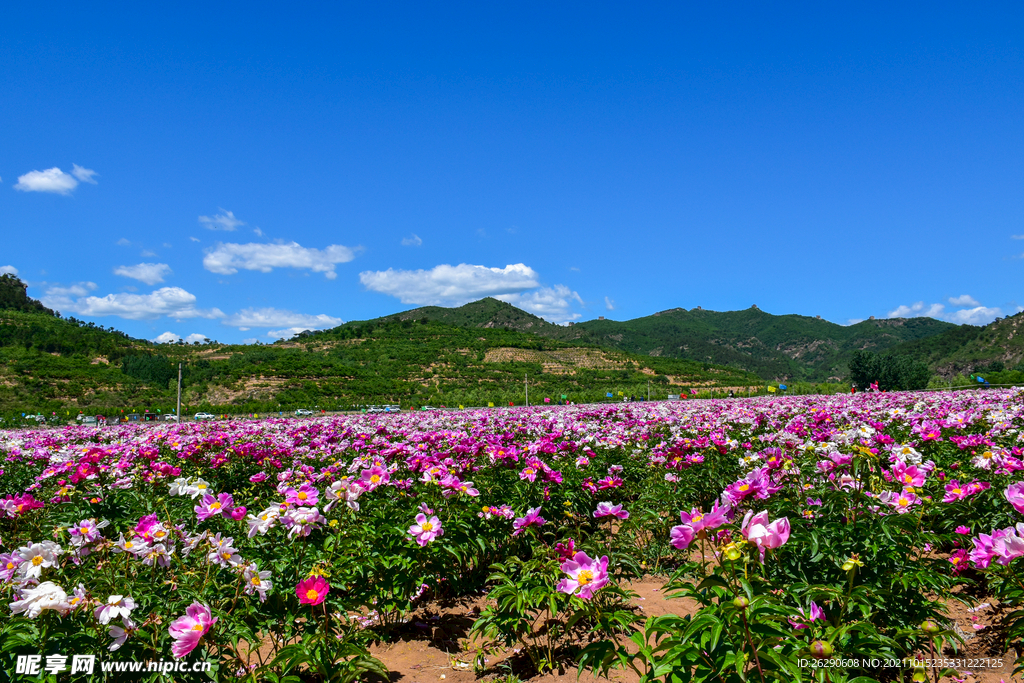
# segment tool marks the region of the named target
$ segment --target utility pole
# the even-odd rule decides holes
[[[650,380],[648,380],[647,385],[647,400],[649,403],[650,399]]]
[[[529,407],[528,390],[528,374],[524,374],[524,385],[525,389],[526,407]]]
[[[177,402],[176,415],[178,424],[182,423],[181,422],[181,394],[182,372],[182,364],[183,363],[179,362],[179,367],[177,389]]]

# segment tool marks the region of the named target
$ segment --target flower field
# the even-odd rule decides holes
[[[1016,570],[1024,545],[1024,390],[893,393],[402,414],[0,432],[0,586],[8,612],[0,623],[0,669],[14,677],[25,656],[40,655],[39,672],[52,680],[126,680],[112,673],[78,671],[48,655],[95,655],[96,660],[212,662],[208,673],[176,671],[174,680],[320,681],[387,680],[388,670],[370,648],[416,635],[416,616],[429,606],[472,597],[482,604],[452,661],[482,677],[530,676],[574,668],[631,680],[728,681],[968,680],[990,664],[974,645],[984,635],[1012,660],[1024,634],[1024,585]],[[664,577],[666,592],[690,600],[691,613],[644,616],[629,586],[648,576]],[[952,609],[995,610],[1002,616],[961,629],[950,617]],[[155,671],[130,680],[167,680]]]

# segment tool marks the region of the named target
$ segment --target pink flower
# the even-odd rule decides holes
[[[628,519],[629,515],[629,512],[624,510],[622,504],[614,505],[610,502],[602,502],[598,504],[596,509],[593,513],[594,518],[601,518],[607,516],[614,516],[623,520]]]
[[[781,518],[768,523],[768,511],[763,511],[755,515],[751,512],[747,513],[743,521],[741,532],[746,539],[758,547],[762,563],[766,550],[780,547],[787,542],[790,535],[790,526],[787,518]]]
[[[1004,491],[1004,495],[1017,512],[1024,514],[1024,481],[1009,485]]]
[[[199,521],[204,521],[209,518],[218,515],[229,517],[233,507],[233,499],[230,493],[222,493],[216,498],[208,494],[204,496],[200,505],[193,506]]]
[[[314,606],[321,604],[325,600],[330,588],[328,582],[322,576],[316,575],[298,582],[296,589],[296,593],[301,604],[307,604]]]
[[[569,595],[575,594],[585,600],[591,599],[595,593],[606,585],[609,579],[607,570],[608,562],[608,556],[603,556],[599,560],[591,559],[585,552],[580,551],[570,560],[565,561],[561,566],[561,570],[569,576],[561,580],[555,589]]]
[[[361,476],[358,482],[366,491],[371,491],[375,489],[379,486],[388,483],[390,476],[387,470],[375,464],[372,468],[365,469],[361,472]]]
[[[433,516],[429,518],[424,513],[418,513],[415,518],[415,523],[407,530],[410,537],[414,540],[422,547],[444,533],[439,517]]]
[[[731,512],[731,507],[727,504],[723,507],[719,507],[718,501],[715,501],[710,512],[706,514],[697,508],[692,508],[690,513],[682,512],[680,514],[681,520],[684,525],[690,526],[695,533],[700,533],[702,530],[718,528],[728,521],[728,517]]]
[[[672,527],[670,534],[670,544],[674,547],[680,550],[686,549],[693,540],[696,534],[691,526],[685,524]]]
[[[319,491],[308,482],[304,482],[298,489],[292,488],[287,489],[285,493],[287,503],[300,506],[313,506],[317,504],[319,499]]]
[[[235,521],[240,521],[245,517],[247,510],[245,506],[240,506],[233,509],[230,514],[231,518]]]
[[[263,471],[253,475],[248,479],[252,483],[261,483],[267,479],[267,475]]]
[[[952,479],[949,483],[945,485],[945,494],[942,501],[944,503],[949,503],[963,500],[968,495],[957,479]],[[1024,504],[1024,498],[1022,498],[1022,504]]]
[[[513,523],[514,530],[512,535],[517,536],[530,526],[543,526],[547,521],[539,515],[541,508],[539,505],[537,508],[529,509],[524,517],[516,518]]]
[[[576,551],[574,540],[570,538],[565,543],[556,543],[555,550],[561,560],[565,561],[571,559],[575,555]]]
[[[209,606],[194,602],[186,610],[186,615],[174,621],[169,627],[169,633],[174,640],[172,647],[172,653],[175,658],[180,658],[189,654],[198,644],[200,640],[219,619],[212,616]]]
[[[965,525],[960,525],[955,529],[955,533],[963,535],[970,535],[971,531],[970,527],[964,526]]]
[[[803,629],[808,628],[808,624],[812,623],[819,619],[824,619],[824,613],[816,603],[811,600],[809,611],[809,617],[802,608],[797,608],[803,618],[804,616],[804,621],[788,620],[791,625],[796,629]]]

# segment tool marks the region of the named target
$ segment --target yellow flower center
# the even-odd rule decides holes
[[[743,484],[738,487],[738,490],[742,492],[746,492],[751,487],[747,484]]]
[[[299,500],[304,501],[308,498],[308,495],[304,492],[300,491],[299,493],[298,491],[297,497]]]
[[[587,585],[592,582],[594,578],[592,572],[588,570],[582,570],[577,576],[577,582],[582,586]]]
[[[425,532],[429,532],[433,529],[433,525],[429,522],[425,522],[421,525],[421,529]]]
[[[380,479],[381,479],[379,475],[375,474],[370,477],[370,479],[371,483],[375,483],[373,484],[379,483]]]
[[[253,576],[251,580],[252,585],[257,586],[261,585],[261,581],[259,577],[257,576]]]
[[[81,534],[85,534],[89,532],[89,527],[83,526],[84,527],[80,527],[80,532]]]
[[[191,629],[191,630],[196,631],[202,631],[203,627],[201,624],[197,623]]]
[[[42,556],[36,556],[32,558],[32,564],[35,566],[39,566],[44,561]]]
[[[13,563],[12,562],[8,562],[6,566],[6,569],[11,569],[15,568],[16,565]]]
[[[313,600],[317,599],[318,595],[317,591],[314,589],[310,589],[306,591],[306,596],[308,600]]]
[[[698,514],[691,519],[691,524],[699,523],[703,518],[703,515]]]
[[[128,541],[126,542],[125,543],[125,548],[128,549],[133,547],[133,543],[134,542]]]
[[[268,519],[268,515],[264,514],[265,515],[261,515],[261,520],[265,521]]]
[[[221,504],[218,502],[214,502],[216,503],[212,503],[210,507],[212,509],[219,509],[221,508]]]

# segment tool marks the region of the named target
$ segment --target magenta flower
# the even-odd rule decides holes
[[[219,619],[213,617],[209,607],[194,601],[186,610],[186,615],[174,621],[169,627],[169,634],[174,640],[172,647],[172,653],[175,658],[181,658],[189,654],[198,644],[200,640]]]
[[[684,550],[688,547],[695,537],[695,533],[692,527],[684,524],[672,527],[670,534],[670,544],[674,547],[680,550]]]
[[[387,470],[375,464],[374,466],[367,469],[362,470],[360,479],[357,482],[367,491],[371,491],[375,489],[379,486],[388,483],[390,476]]]
[[[685,525],[690,526],[694,532],[699,534],[702,530],[718,528],[728,521],[728,517],[731,512],[731,508],[728,504],[723,507],[719,507],[718,501],[715,501],[710,512],[706,514],[697,508],[692,508],[690,513],[680,512],[681,522]]]
[[[1010,484],[1004,491],[1004,495],[1018,513],[1024,514],[1024,482],[1019,482],[1014,484]]]
[[[758,548],[762,563],[766,550],[780,547],[787,542],[790,535],[790,525],[787,517],[781,518],[768,523],[768,511],[763,511],[755,515],[749,511],[744,518],[741,530],[744,537]]]
[[[541,526],[545,524],[546,520],[540,516],[541,505],[536,508],[529,509],[524,517],[516,518],[513,523],[513,536],[519,535],[527,528],[531,526]]]
[[[575,555],[576,551],[574,540],[570,538],[564,543],[561,542],[556,544],[555,550],[561,560],[565,561],[571,559]]]
[[[954,531],[958,534],[965,535],[971,535],[971,528],[960,524]]]
[[[572,595],[576,595],[585,600],[591,599],[596,592],[608,584],[609,578],[607,569],[608,565],[608,557],[604,556],[599,559],[591,559],[585,552],[580,551],[570,560],[565,561],[561,566],[561,570],[569,576],[561,580],[556,587],[557,591]]]
[[[286,502],[298,506],[313,506],[317,504],[319,500],[319,491],[308,482],[304,482],[298,489],[292,488],[288,488],[285,493],[286,497]]]
[[[296,589],[296,593],[301,604],[307,604],[314,606],[321,604],[325,600],[330,588],[329,584],[322,576],[316,575],[298,582]]]
[[[216,498],[208,494],[203,497],[201,504],[194,506],[194,509],[200,522],[214,516],[221,515],[225,517],[229,517],[233,509],[233,499],[230,493],[222,493]]]
[[[803,608],[797,608],[803,620],[799,621],[790,619],[788,620],[792,627],[799,630],[808,628],[809,624],[817,620],[826,618],[823,612],[815,602],[811,601],[809,609],[809,615],[804,612]]]
[[[594,518],[600,518],[608,516],[613,516],[623,520],[628,519],[630,513],[624,510],[622,504],[614,505],[610,502],[599,502],[593,514]]]
[[[429,518],[424,513],[418,513],[415,518],[415,523],[408,529],[408,533],[412,540],[414,540],[422,547],[444,533],[439,517],[433,516]]]

